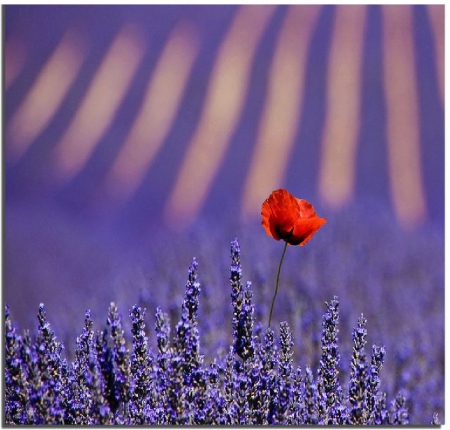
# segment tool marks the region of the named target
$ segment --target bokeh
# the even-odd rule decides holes
[[[74,329],[81,330],[85,309],[92,309],[94,321],[105,322],[109,302],[116,301],[125,313],[137,302],[146,304],[150,316],[160,304],[176,319],[184,292],[187,269],[194,256],[198,258],[205,316],[214,316],[205,332],[205,344],[217,351],[218,327],[231,327],[229,299],[229,245],[234,236],[241,238],[245,278],[253,282],[257,317],[265,322],[282,245],[267,237],[260,225],[261,204],[271,191],[284,187],[297,197],[307,199],[328,222],[305,248],[289,247],[283,269],[279,302],[273,318],[288,319],[296,336],[319,335],[324,302],[337,294],[342,305],[344,339],[364,311],[374,342],[386,344],[388,369],[390,354],[404,355],[419,342],[435,371],[418,395],[435,389],[436,404],[417,407],[426,415],[443,408],[444,264],[444,5],[268,5],[4,6],[4,194],[5,216],[4,298],[22,328],[35,327],[38,304],[44,302],[57,336],[64,341],[69,352],[75,343]],[[294,319],[310,305],[316,331],[297,327]]]

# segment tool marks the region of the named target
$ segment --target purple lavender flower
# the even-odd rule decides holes
[[[92,399],[90,424],[100,425],[107,424],[111,424],[112,416],[110,406],[105,396],[105,391],[106,385],[101,370],[97,355],[94,349],[89,355],[89,369],[91,376],[89,379],[90,383],[89,387]],[[92,348],[96,348],[94,344]]]
[[[299,425],[304,424],[303,417],[303,408],[304,404],[305,392],[302,373],[300,366],[298,366],[293,376],[292,387],[292,400],[290,404],[289,411],[286,421],[286,425]]]
[[[241,310],[235,309],[234,314],[237,315],[237,323],[235,327],[235,353],[243,360],[248,360],[253,356],[255,347],[254,346],[253,328],[254,324],[254,307],[252,303],[252,283],[247,281],[245,289],[242,293],[243,297]]]
[[[408,410],[406,406],[406,398],[400,391],[396,397],[391,403],[389,411],[389,424],[398,425],[409,425],[409,415]]]
[[[124,336],[121,319],[117,306],[112,302],[109,307],[107,323],[110,328],[110,336],[113,342],[111,353],[111,357],[114,382],[115,413],[117,418],[121,420],[121,414],[128,414],[124,409],[125,405],[129,402],[133,388],[133,379],[131,374],[130,357],[129,351],[126,345],[126,340]]]
[[[362,314],[358,321],[358,325],[353,332],[353,343],[354,341],[350,370],[351,377],[349,387],[349,400],[351,405],[350,418],[351,425],[363,425],[367,422],[368,416],[367,396],[369,387],[367,377],[367,367],[365,349],[367,332],[366,327],[367,321]]]
[[[165,385],[166,383],[165,389],[166,393],[163,406],[165,412],[163,421],[170,425],[181,424],[187,424],[184,415],[184,405],[185,399],[182,392],[184,383],[183,379],[181,358],[178,354],[172,353],[170,359],[167,369]]]
[[[384,347],[373,345],[372,351],[372,355],[371,364],[369,368],[368,380],[367,395],[367,405],[369,416],[368,420],[368,424],[372,425],[376,424],[376,408],[379,401],[380,372],[383,365],[385,353]]]
[[[20,349],[20,358],[23,370],[26,376],[26,385],[25,383],[26,396],[24,400],[24,408],[23,408],[19,423],[22,424],[43,424],[42,412],[44,412],[45,405],[41,407],[40,400],[42,395],[43,389],[41,382],[40,373],[38,365],[38,359],[35,348],[35,345],[33,345],[29,331],[25,330],[24,332]]]
[[[237,345],[239,329],[239,323],[244,300],[242,290],[243,292],[242,277],[242,270],[240,260],[240,246],[236,237],[231,243],[231,268],[230,272],[231,296],[231,303],[233,308],[232,327],[232,334],[234,343],[233,347],[236,354],[239,354],[240,346]]]
[[[109,405],[104,395],[105,385],[98,358],[94,340],[95,336],[93,329],[93,322],[91,318],[90,311],[86,311],[83,331],[77,339],[77,347],[75,353],[75,359],[68,374],[69,385],[68,402],[68,414],[66,419],[66,423],[81,424],[109,424],[111,417]]]
[[[166,365],[170,377],[163,380],[163,389],[166,399],[165,408],[167,412],[166,419],[169,424],[191,424],[196,420],[194,402],[204,403],[205,381],[206,377],[202,369],[203,357],[200,356],[200,343],[198,329],[198,298],[200,291],[197,272],[198,264],[195,258],[189,268],[188,280],[185,289],[185,296],[182,304],[181,317],[176,327],[174,339],[174,347],[172,351],[168,350],[168,329],[160,310],[157,315],[157,334],[159,351],[158,358],[159,369]],[[204,418],[196,415],[201,422]]]
[[[198,265],[195,258],[190,266],[179,320],[171,343],[169,317],[157,307],[155,324],[157,355],[153,357],[145,329],[145,309],[135,305],[130,311],[132,349],[129,349],[118,308],[112,302],[108,310],[107,329],[94,332],[90,311],[86,312],[83,330],[77,339],[73,363],[68,363],[62,355],[63,347],[56,339],[41,304],[38,314],[39,325],[35,343],[27,330],[19,337],[10,318],[9,309],[5,308],[5,381],[8,385],[5,391],[5,416],[8,424],[52,424],[189,425],[256,425],[279,424],[287,425],[324,424],[409,424],[409,393],[404,391],[391,401],[380,389],[380,372],[384,362],[385,349],[374,345],[370,363],[366,354],[367,320],[361,315],[353,332],[353,347],[348,384],[348,396],[344,396],[340,383],[340,355],[338,341],[339,303],[336,296],[329,304],[322,319],[321,353],[316,380],[311,366],[306,366],[304,376],[298,366],[294,372],[294,345],[293,334],[287,322],[281,322],[279,339],[270,327],[262,331],[262,323],[255,323],[252,284],[242,285],[239,243],[234,239],[231,248],[232,263],[230,280],[233,311],[232,324],[232,343],[226,356],[208,361],[200,354]],[[406,348],[396,364],[406,378],[411,367],[412,350]],[[439,421],[436,413],[428,420],[437,425]]]
[[[251,382],[249,374],[248,361],[243,362],[235,357],[233,348],[231,347],[226,359],[225,378],[225,396],[228,406],[227,416],[230,418],[230,424],[235,425],[246,425],[251,424],[251,413],[250,406],[248,403],[248,395],[251,388],[250,386]]]
[[[376,425],[385,425],[389,424],[389,414],[387,408],[387,396],[386,392],[381,392],[378,396],[375,405],[374,417],[373,422]]]
[[[118,403],[115,394],[115,387],[114,368],[111,349],[108,345],[107,338],[107,331],[105,328],[104,330],[95,332],[95,344],[98,366],[100,370],[103,381],[104,388],[103,392],[107,403],[108,409],[113,413],[118,409]]]
[[[248,382],[247,396],[249,419],[253,425],[258,425],[267,424],[267,411],[268,397],[267,388],[264,383],[264,378],[262,374],[262,363],[257,355],[250,360],[246,360],[243,365],[244,367],[244,373],[246,374]]]
[[[50,324],[47,319],[43,304],[40,303],[38,313],[39,329],[35,347],[37,358],[37,366],[39,370],[39,377],[42,383],[40,392],[41,397],[36,404],[41,418],[47,424],[64,424],[64,411],[62,405],[65,401],[65,395],[66,381],[61,381],[61,372],[63,364],[63,360],[61,354],[63,348],[62,344],[57,341],[54,333],[51,329]]]
[[[342,399],[342,391],[339,380],[339,368],[340,356],[338,342],[338,338],[339,302],[336,296],[330,303],[326,303],[327,309],[323,317],[323,321],[322,340],[321,344],[322,352],[318,373],[319,413],[321,423],[326,424],[342,424],[339,420],[338,404]]]
[[[231,300],[233,308],[233,315],[232,322],[233,332],[234,352],[244,361],[252,357],[255,349],[253,332],[254,322],[254,307],[252,303],[252,283],[247,281],[245,289],[242,284],[242,272],[240,260],[240,248],[238,240],[234,239],[231,243],[231,268],[230,273],[231,295]]]
[[[277,375],[278,357],[277,350],[274,339],[274,332],[271,328],[267,328],[265,334],[260,350],[259,354],[262,365],[261,374],[261,385],[264,390],[264,396],[263,403],[264,411],[267,417],[268,424],[274,423],[276,415],[276,408],[277,388],[276,383]]]
[[[7,423],[14,422],[24,424],[23,419],[26,408],[27,391],[26,388],[27,384],[26,375],[22,366],[22,362],[20,358],[20,351],[22,344],[22,340],[21,336],[17,335],[16,330],[10,318],[9,307],[5,304],[5,396],[5,418]]]
[[[168,319],[168,315],[162,311],[159,306],[156,311],[156,317],[155,328],[157,340],[158,351],[156,359],[156,368],[154,374],[154,378],[156,379],[155,388],[155,419],[157,424],[167,424],[170,420],[166,405],[168,404],[168,397],[169,375],[168,370],[172,352],[169,344],[170,340],[170,325]]]
[[[68,423],[81,425],[88,424],[91,418],[91,404],[92,400],[89,388],[91,375],[89,367],[89,357],[93,344],[94,331],[92,330],[93,322],[88,310],[85,315],[85,321],[82,333],[77,339],[77,343],[74,360],[69,378],[71,382],[70,387],[69,412]]]
[[[152,417],[147,417],[145,412],[154,408],[154,401],[153,396],[155,383],[152,378],[153,358],[150,354],[148,348],[148,340],[145,331],[145,324],[144,320],[146,312],[145,310],[135,305],[131,310],[130,315],[132,320],[133,352],[131,356],[131,371],[134,383],[131,398],[134,407],[132,411],[133,424],[148,424],[147,420]]]
[[[166,354],[169,350],[170,336],[170,325],[168,319],[168,315],[162,311],[162,310],[159,306],[156,310],[156,317],[155,328],[157,339],[157,343],[159,354],[162,355]],[[162,369],[164,370],[166,369],[166,365],[162,363]]]
[[[318,390],[317,385],[314,380],[313,373],[309,366],[306,366],[305,371],[304,389],[304,393],[303,424],[310,424],[317,425],[319,421],[319,409],[318,409],[320,402]]]
[[[208,372],[209,382],[209,388],[207,394],[207,399],[205,403],[205,424],[212,425],[224,425],[229,424],[227,413],[227,407],[226,400],[220,386],[220,368],[215,359],[210,365]]]
[[[190,384],[193,371],[197,369],[200,363],[200,345],[198,329],[198,298],[200,291],[200,285],[197,272],[198,264],[195,257],[189,269],[188,280],[185,289],[185,297],[182,304],[181,318],[176,327],[175,341],[174,344],[176,353],[180,356],[183,375],[187,384]]]
[[[226,358],[224,381],[224,396],[226,401],[227,409],[226,413],[227,419],[227,423],[232,425],[237,424],[236,417],[238,414],[238,405],[236,401],[236,394],[239,388],[236,378],[235,365],[236,361],[234,355],[234,348],[231,346]]]
[[[293,345],[294,345],[292,333],[287,322],[280,322],[280,347],[278,375],[278,392],[277,407],[276,420],[278,423],[282,423],[286,422],[286,415],[291,404],[293,395],[292,391],[293,385],[292,377],[293,371]]]

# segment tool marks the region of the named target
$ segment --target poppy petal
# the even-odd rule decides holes
[[[261,212],[262,218],[262,225],[268,235],[276,240],[280,240],[281,238],[277,233],[275,228],[275,225],[273,221],[273,216],[271,208],[267,198],[263,203]]]
[[[286,240],[291,233],[296,221],[298,220],[300,213],[300,208],[296,198],[282,188],[271,193],[268,199],[265,200],[262,207],[262,224],[268,235],[277,240],[282,239]]]
[[[298,242],[293,244],[304,246],[312,237],[318,230],[322,226],[327,222],[324,218],[320,218],[316,216],[313,217],[305,219],[299,219],[296,223],[293,230],[291,242]]]
[[[272,192],[268,198],[263,203],[261,212],[262,218],[262,225],[268,235],[276,240],[282,239],[291,245],[305,245],[322,225],[326,223],[326,220],[317,216],[312,204],[305,200],[296,198],[283,188]]]
[[[300,209],[300,218],[309,218],[316,217],[316,213],[314,209],[312,204],[307,201],[303,199],[296,199]]]

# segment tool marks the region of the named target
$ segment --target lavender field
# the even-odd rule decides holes
[[[4,8],[5,27],[3,300],[5,323],[5,384],[4,424],[339,424],[405,424],[426,426],[444,422],[444,184],[443,5],[146,6],[8,6]],[[261,206],[272,191],[283,187],[300,199],[307,199],[326,222],[305,246],[287,246],[270,328],[267,324],[284,242],[270,238],[261,224]]]
[[[362,313],[367,322],[364,327],[367,331],[365,365],[369,366],[373,344],[385,350],[378,391],[388,393],[389,404],[400,392],[404,397],[410,424],[429,425],[435,412],[442,423],[444,419],[444,305],[443,237],[431,228],[407,234],[396,228],[387,212],[364,219],[356,209],[350,214],[329,217],[328,222],[306,247],[288,247],[272,324],[272,342],[277,346],[270,354],[282,354],[279,343],[284,329],[289,331],[289,339],[293,339],[289,354],[291,396],[304,397],[300,388],[309,377],[317,381],[321,358],[322,318],[326,310],[325,303],[339,297],[339,318],[337,340],[340,349],[339,376],[345,401],[352,375],[353,332]],[[32,338],[36,335],[38,302],[43,302],[50,327],[64,346],[61,356],[69,361],[79,360],[80,335],[88,336],[93,343],[94,333],[107,328],[106,340],[129,359],[136,353],[136,316],[129,318],[129,312],[144,312],[139,323],[140,348],[149,348],[154,361],[148,364],[147,379],[158,372],[159,354],[170,350],[161,350],[161,335],[155,329],[155,322],[165,314],[165,343],[180,354],[179,331],[187,317],[182,309],[187,306],[185,286],[188,268],[195,256],[195,330],[189,326],[184,334],[196,338],[195,358],[205,380],[213,368],[220,374],[213,388],[225,396],[225,392],[227,360],[250,364],[239,353],[229,356],[230,348],[237,343],[237,332],[253,345],[255,352],[266,342],[268,313],[275,284],[275,276],[282,245],[267,237],[260,227],[216,229],[214,223],[206,221],[181,238],[169,232],[156,231],[152,241],[133,256],[117,255],[111,260],[113,246],[98,248],[83,258],[86,280],[73,280],[73,290],[58,292],[42,289],[30,299],[17,303],[18,292],[6,291],[12,319],[19,335],[22,328],[30,329]],[[230,284],[230,239],[235,232],[240,244],[239,260],[242,265],[240,300],[246,304],[246,282],[251,281],[251,311],[246,309],[249,328],[242,335],[236,327],[236,313],[232,305],[234,290]],[[219,422],[229,423],[260,422],[249,412],[236,412],[224,398],[223,414],[214,409]],[[117,340],[113,331],[110,302],[114,302],[121,317],[124,341]],[[149,413],[145,422],[164,423],[185,422],[186,416],[156,417]],[[300,424],[314,418],[307,412],[288,413],[290,423]],[[328,418],[337,423],[353,422],[351,406],[342,406],[342,418]],[[34,271],[51,265],[53,256],[41,254],[34,264]],[[114,422],[139,422],[136,417],[120,411]],[[89,307],[92,323],[83,331],[83,317]],[[81,256],[89,244],[85,243],[70,251]],[[140,374],[127,367],[128,375],[136,384]],[[388,414],[384,421],[380,418],[370,423],[387,423],[394,419]],[[330,416],[316,412],[317,422]],[[104,404],[114,411],[105,394]],[[102,276],[94,275],[103,264]],[[122,387],[121,396],[132,394]],[[53,235],[49,232],[40,240],[47,240]],[[103,422],[113,422],[112,414]],[[301,373],[294,377],[298,365]],[[54,282],[50,272],[49,286]]]

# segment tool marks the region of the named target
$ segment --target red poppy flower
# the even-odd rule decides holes
[[[321,226],[325,224],[326,220],[317,216],[312,204],[305,200],[295,198],[294,196],[284,189],[273,191],[263,204],[261,213],[262,217],[262,224],[268,235],[277,240],[281,239],[292,245],[298,245],[303,246],[308,242]]]

